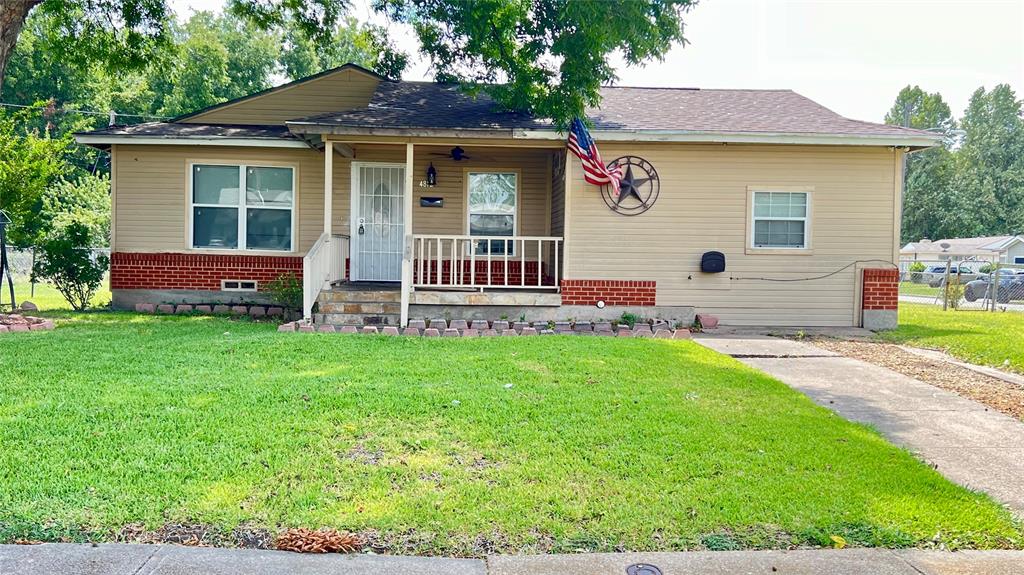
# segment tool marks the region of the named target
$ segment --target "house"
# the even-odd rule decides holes
[[[1016,235],[1005,235],[971,238],[955,238],[936,240],[923,239],[917,242],[910,242],[900,249],[901,265],[904,268],[914,261],[931,262],[959,261],[997,262],[1009,264],[1024,264],[1024,236]]]
[[[903,155],[936,144],[939,137],[926,132],[847,119],[789,90],[723,90],[605,87],[601,107],[587,113],[604,160],[620,165],[627,178],[618,191],[585,183],[579,159],[567,151],[566,136],[544,119],[498,110],[486,96],[471,97],[450,85],[388,80],[356,65],[347,65],[165,122],[118,126],[76,135],[79,142],[111,151],[113,198],[111,285],[115,307],[129,307],[140,301],[204,303],[266,298],[265,283],[287,272],[303,276],[305,313],[312,320],[339,323],[404,323],[409,317],[524,318],[529,320],[614,319],[626,311],[686,324],[699,312],[717,314],[724,325],[894,326]],[[703,257],[724,257],[724,272],[703,271]]]

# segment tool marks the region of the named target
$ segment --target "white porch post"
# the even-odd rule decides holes
[[[414,146],[411,142],[406,144],[406,152],[405,181],[404,187],[403,206],[404,241],[401,275],[401,305],[400,323],[403,328],[408,325],[410,300],[412,287],[412,265],[413,249],[412,232],[413,192]]]
[[[326,140],[324,150],[325,158],[324,165],[325,169],[324,180],[324,233],[329,235],[332,234],[332,213],[333,179],[333,144],[330,140]]]

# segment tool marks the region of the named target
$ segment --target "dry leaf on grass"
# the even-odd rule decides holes
[[[324,528],[315,531],[303,528],[293,528],[287,530],[276,538],[275,545],[277,549],[302,553],[351,553],[359,551],[365,543],[362,538],[357,535],[347,532],[340,532],[334,529]]]

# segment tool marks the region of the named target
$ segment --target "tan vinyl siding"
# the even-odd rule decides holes
[[[376,78],[354,70],[344,70],[320,78],[205,112],[181,121],[188,123],[260,125],[280,125],[287,121],[325,113],[365,107],[368,103],[379,82]]]
[[[113,225],[116,234],[118,251],[152,252],[173,251],[195,251],[203,253],[254,253],[285,254],[278,252],[191,250],[188,235],[189,215],[188,166],[190,162],[255,164],[292,166],[297,170],[295,195],[296,249],[292,254],[305,252],[322,233],[323,219],[323,154],[317,151],[292,149],[183,146],[137,146],[117,145],[111,150],[115,158],[114,178],[117,188]]]
[[[864,267],[882,267],[893,258],[897,153],[883,148],[655,144],[629,146],[604,144],[601,150],[606,159],[628,154],[645,157],[659,172],[662,193],[653,208],[640,216],[626,217],[612,213],[601,199],[598,189],[585,183],[576,165],[572,171],[570,241],[572,246],[565,272],[569,279],[632,279],[657,281],[657,305],[691,305],[735,325],[853,325],[857,323],[857,275],[852,268],[822,280],[802,282],[771,282],[757,278],[792,279],[827,274],[858,260],[880,259]],[[765,186],[780,189],[812,190],[811,249],[802,254],[795,252],[783,254],[748,253],[748,188]],[[726,253],[727,271],[722,274],[704,274],[699,271],[700,254],[711,249]]]
[[[114,180],[117,192],[114,202],[114,230],[118,251],[152,252],[171,251],[193,251],[208,253],[212,250],[191,250],[188,236],[189,194],[187,187],[188,164],[194,162],[288,165],[297,168],[296,211],[297,241],[295,254],[304,254],[320,235],[323,228],[323,153],[313,150],[186,146],[132,146],[114,145]],[[464,173],[466,169],[514,169],[520,173],[519,235],[544,235],[548,228],[548,175],[546,151],[534,149],[513,150],[485,149],[467,151],[472,160],[457,162],[430,153],[447,153],[448,148],[416,147],[413,196],[413,233],[455,235],[466,234]],[[350,196],[351,160],[336,153],[334,159],[333,233],[350,235]],[[357,160],[404,163],[405,146],[355,146]],[[417,187],[431,161],[437,170],[439,186],[433,188]],[[440,196],[445,198],[444,208],[419,208],[419,196]]]

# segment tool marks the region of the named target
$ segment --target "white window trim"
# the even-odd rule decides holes
[[[465,235],[472,237],[470,224],[470,220],[473,213],[469,199],[470,174],[511,174],[515,176],[515,210],[513,216],[513,235],[509,237],[510,248],[507,257],[516,257],[516,242],[512,240],[519,235],[519,223],[522,198],[521,185],[522,174],[520,169],[508,168],[465,168],[464,173],[464,203],[465,207],[464,220]],[[503,257],[503,254],[492,254],[492,257]]]
[[[204,252],[212,252],[236,254],[243,251],[252,254],[288,254],[297,252],[297,238],[296,215],[298,208],[298,167],[292,164],[281,164],[270,162],[258,162],[250,163],[220,160],[188,160],[187,165],[187,181],[186,186],[188,219],[187,244],[189,250]],[[291,231],[290,250],[279,250],[260,248],[249,249],[246,245],[247,225],[246,209],[250,207],[246,205],[246,168],[286,168],[292,170],[292,205],[288,208],[277,206],[260,206],[253,209],[291,210],[290,227]],[[194,243],[194,207],[229,208],[230,205],[218,204],[194,203],[193,175],[195,165],[208,166],[237,167],[239,171],[239,202],[237,206],[239,217],[238,225],[239,229],[238,246],[234,248],[221,248],[197,247]]]
[[[758,186],[756,187],[748,187],[747,202],[747,238],[745,244],[745,252],[749,254],[774,254],[807,255],[812,254],[813,204],[814,188],[805,186],[776,186],[764,187]],[[793,221],[804,221],[804,245],[800,247],[774,246],[759,246],[755,244],[754,225],[756,220]],[[754,206],[754,199],[756,194],[765,192],[788,193],[802,193],[806,195],[806,212],[804,218],[792,217],[755,217]]]

